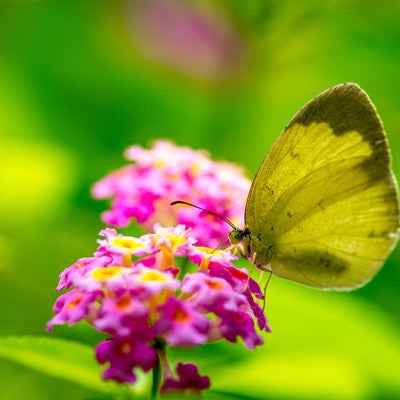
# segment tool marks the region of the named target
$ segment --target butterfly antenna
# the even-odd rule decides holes
[[[181,200],[177,200],[170,203],[170,205],[182,204],[190,206],[201,210],[216,217],[220,219],[229,225],[232,229],[237,230],[237,227],[228,219],[214,212],[203,208],[192,203]]]

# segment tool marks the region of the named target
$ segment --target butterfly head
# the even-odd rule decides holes
[[[243,230],[244,229],[239,229],[235,227],[229,234],[228,236],[231,243],[232,247],[236,249],[242,257],[246,258],[249,256],[250,252],[250,232],[248,228],[247,227]]]
[[[237,245],[246,240],[246,238],[250,237],[250,232],[248,228],[247,228],[243,230],[238,228],[234,228],[229,234],[229,239],[232,245]]]

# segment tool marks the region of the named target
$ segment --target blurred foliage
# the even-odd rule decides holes
[[[2,316],[0,335],[44,335],[45,322],[51,318],[58,273],[78,258],[92,254],[101,222],[98,215],[107,205],[90,198],[90,186],[109,171],[124,164],[122,150],[132,143],[146,144],[157,137],[168,137],[181,144],[208,149],[213,156],[242,164],[252,176],[274,140],[293,115],[306,101],[330,86],[347,81],[357,82],[370,94],[385,124],[392,150],[395,174],[400,177],[400,122],[398,115],[400,84],[398,73],[400,66],[400,3],[395,0],[330,0],[324,2],[279,0],[159,1],[3,0],[0,4],[0,167],[0,289]],[[202,373],[210,374],[216,390],[257,398],[339,398],[364,399],[400,397],[400,386],[393,380],[400,361],[399,326],[400,249],[396,250],[373,282],[353,293],[322,293],[273,279],[268,290],[267,311],[274,333],[265,336],[265,346],[252,354],[240,346],[217,344],[183,356],[200,360]],[[1,361],[0,398],[7,400],[24,398],[57,399],[96,397],[95,391],[43,375],[8,361]],[[51,335],[93,345],[99,337],[80,326],[71,329],[61,328]],[[218,398],[215,391],[209,398]]]

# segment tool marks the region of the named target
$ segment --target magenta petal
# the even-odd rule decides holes
[[[86,318],[97,299],[103,296],[103,291],[96,291],[85,293],[75,289],[60,296],[57,300],[54,306],[54,310],[56,314],[49,322],[47,326],[47,331],[51,331],[54,325],[63,324],[67,323],[68,325],[72,325]]]
[[[176,370],[177,371],[178,379],[176,380],[172,378],[167,378],[161,388],[161,392],[172,391],[195,390],[199,391],[210,388],[210,379],[206,376],[200,376],[196,365],[188,363],[186,364],[178,363]]]
[[[135,338],[126,337],[124,338],[115,338],[107,340],[99,344],[96,349],[96,358],[101,364],[109,362],[109,367],[104,371],[103,375],[104,379],[112,379],[121,382],[133,383],[137,379],[133,372],[133,368],[139,367],[146,371],[154,368],[157,362],[157,353],[155,349]]]
[[[203,344],[207,342],[210,325],[209,320],[190,303],[179,300],[173,297],[170,297],[165,304],[159,307],[159,312],[161,313],[161,317],[155,325],[154,327],[158,335],[164,336],[168,344],[175,346],[180,346],[185,347]]]
[[[237,339],[237,337],[241,337],[246,345],[249,349],[254,349],[256,345],[261,345],[263,342],[261,336],[256,333],[253,320],[248,314],[242,311],[228,311],[222,316],[222,321],[220,325],[220,330],[223,336],[229,341],[234,343]]]

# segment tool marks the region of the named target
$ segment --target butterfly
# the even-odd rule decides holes
[[[376,275],[397,243],[399,230],[399,206],[397,186],[391,167],[391,155],[381,120],[368,96],[356,83],[346,83],[328,89],[307,103],[294,117],[281,134],[264,160],[254,179],[246,202],[245,217],[246,229],[234,229],[229,235],[232,244],[238,247],[242,255],[249,258],[260,270],[270,271],[274,275],[316,288],[330,290],[351,290],[363,286]]]

